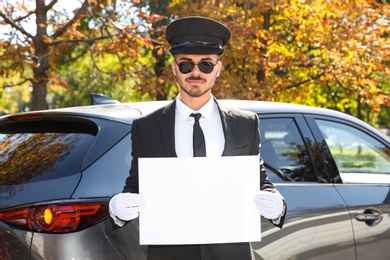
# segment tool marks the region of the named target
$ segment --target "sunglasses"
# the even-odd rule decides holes
[[[197,65],[199,69],[202,73],[208,74],[212,72],[214,68],[218,63],[218,60],[214,65],[212,62],[206,61],[202,61],[196,64],[196,63],[190,61],[186,61],[178,63],[175,59],[176,64],[179,66],[180,73],[187,74],[194,70],[195,65]]]

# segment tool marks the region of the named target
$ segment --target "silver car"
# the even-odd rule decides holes
[[[121,228],[116,227],[108,215],[108,202],[111,196],[121,191],[130,168],[131,158],[131,145],[130,132],[133,119],[168,103],[163,101],[121,104],[101,97],[104,104],[7,115],[0,118],[0,259],[117,259],[140,260],[145,259],[145,246],[139,246],[138,219],[133,221]],[[260,117],[261,152],[270,178],[287,201],[288,211],[283,229],[277,228],[262,218],[262,241],[251,243],[254,259],[389,259],[390,231],[390,140],[372,127],[355,118],[336,111],[304,106],[271,102],[219,100],[224,104],[256,112]]]

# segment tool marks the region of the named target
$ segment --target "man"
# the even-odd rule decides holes
[[[137,217],[145,203],[143,197],[138,194],[138,158],[153,157],[231,156],[259,155],[260,138],[258,126],[259,122],[256,114],[223,107],[212,95],[211,90],[222,69],[220,57],[231,36],[230,29],[218,22],[204,17],[187,17],[173,22],[166,28],[166,37],[171,46],[170,51],[173,55],[172,70],[180,86],[180,92],[176,99],[167,106],[134,121],[132,128],[132,154],[133,158],[129,177],[122,193],[115,195],[110,201],[110,215],[119,226]],[[243,260],[251,258],[251,252],[249,243],[233,243],[229,244],[195,245],[158,245],[148,246],[147,259],[183,259],[188,260],[203,259],[222,260],[235,259]],[[263,216],[269,219],[278,227],[282,227],[284,219],[286,206],[282,196],[277,192],[274,186],[269,180],[260,158],[260,170],[261,190],[254,199],[255,205]],[[198,138],[202,139],[201,144],[197,144]]]

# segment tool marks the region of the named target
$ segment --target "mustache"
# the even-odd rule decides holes
[[[185,81],[189,82],[187,81],[192,80],[193,80],[206,82],[207,81],[203,78],[199,76],[195,77],[197,76],[191,76],[187,78],[186,79]]]

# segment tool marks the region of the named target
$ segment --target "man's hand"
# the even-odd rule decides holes
[[[280,193],[276,193],[264,191],[260,191],[256,196],[255,202],[256,206],[256,207],[260,212],[261,215],[268,219],[269,219],[273,220],[278,218],[282,215],[284,207],[284,200],[281,194]]]
[[[125,222],[129,221],[138,217],[140,212],[145,204],[144,198],[142,195],[134,193],[120,193],[115,195],[110,199],[109,204],[109,212],[111,217],[118,226],[123,226]]]

